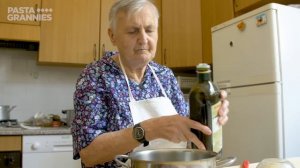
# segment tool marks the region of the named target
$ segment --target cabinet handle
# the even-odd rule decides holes
[[[94,44],[93,49],[93,53],[94,61],[96,61],[97,57],[97,53],[96,44]]]
[[[36,16],[38,12],[37,13],[38,5],[39,4],[35,4],[34,8],[35,12]],[[35,17],[34,21],[37,22],[37,19]]]
[[[163,54],[163,62],[165,66],[167,64],[166,60],[167,54],[166,56],[167,49],[165,47]]]
[[[103,42],[102,46],[101,57],[105,55],[106,50],[105,49],[105,44]]]

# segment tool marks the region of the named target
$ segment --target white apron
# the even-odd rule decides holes
[[[154,71],[150,65],[148,65],[152,72],[155,78],[155,79],[158,83],[164,96],[163,97],[159,97],[142,100],[136,101],[133,96],[129,85],[129,81],[122,64],[120,58],[119,58],[122,71],[123,71],[127,84],[128,88],[130,101],[129,104],[134,124],[136,124],[148,119],[164,116],[174,115],[178,114],[171,101],[167,96],[159,80]],[[170,148],[186,148],[187,146],[187,142],[175,143],[172,142],[164,139],[157,139],[149,142],[149,145],[145,147],[142,144],[138,147],[134,149],[134,151],[141,150],[149,149]]]

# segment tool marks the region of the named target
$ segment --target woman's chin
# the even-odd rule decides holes
[[[137,54],[137,58],[141,59],[141,61],[145,62],[149,62],[155,57],[153,55],[148,53],[143,53],[145,54]]]

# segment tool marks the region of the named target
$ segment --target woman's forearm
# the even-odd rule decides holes
[[[132,128],[127,128],[119,131],[112,132],[106,133],[103,134],[94,139],[89,145],[80,151],[80,155],[81,159],[85,166],[89,167],[92,166],[99,164],[103,164],[106,162],[113,160],[115,156],[119,154],[123,154],[129,152],[134,148],[141,144],[133,138],[132,135]]]

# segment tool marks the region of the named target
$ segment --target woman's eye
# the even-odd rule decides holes
[[[138,32],[137,30],[132,30],[127,33],[131,34],[134,34]]]
[[[152,28],[151,30],[146,30],[147,33],[152,33],[153,32]]]

